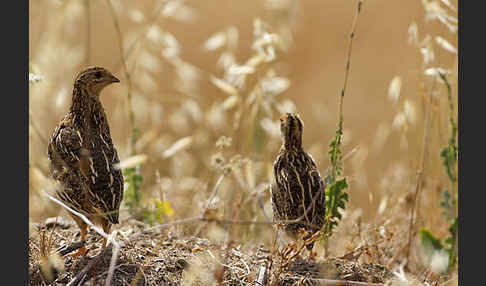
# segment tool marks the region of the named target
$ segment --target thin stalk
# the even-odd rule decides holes
[[[446,85],[448,94],[449,110],[449,119],[451,130],[451,139],[454,140],[454,147],[456,144],[455,139],[457,132],[457,124],[454,120],[454,105],[452,97],[452,92],[450,84],[447,79],[447,78],[444,74],[440,73],[439,74],[439,75]],[[453,189],[455,192],[456,188],[457,179],[453,181]],[[457,173],[455,165],[454,166],[454,177],[457,178]]]
[[[348,45],[346,63],[344,78],[344,82],[343,87],[341,91],[341,95],[339,99],[338,110],[338,117],[339,121],[338,126],[337,143],[336,150],[338,150],[342,142],[342,137],[343,131],[342,133],[343,119],[343,102],[346,89],[349,81],[350,63],[352,48],[353,41],[357,24],[359,14],[360,14],[362,4],[362,0],[359,0],[358,3],[351,30],[350,37]],[[330,161],[333,163],[331,167],[333,178],[336,178],[336,160],[337,152],[334,152],[333,156]]]
[[[415,216],[415,209],[417,205],[419,200],[419,196],[422,184],[422,180],[424,171],[425,160],[427,148],[428,138],[428,129],[430,119],[431,109],[430,99],[434,90],[435,86],[436,80],[434,80],[429,96],[426,96],[424,104],[426,105],[424,106],[425,114],[424,131],[419,168],[417,171],[417,179],[415,187],[414,200],[411,210],[410,217],[409,232],[409,236],[407,246],[407,263],[409,262],[409,258],[414,225],[416,219]]]
[[[457,124],[454,120],[454,105],[452,97],[452,92],[450,84],[447,79],[446,74],[439,73],[440,77],[446,85],[448,94],[449,110],[449,119],[451,131],[451,136],[448,143],[450,146],[451,142],[456,149],[456,142],[455,138],[457,133]],[[453,254],[449,258],[449,268],[455,264],[455,260],[457,256],[457,244],[458,232],[456,231],[454,235],[454,239],[455,243],[451,246]],[[457,198],[457,175],[456,164],[454,164],[453,169],[453,176],[456,180],[448,180],[452,186],[453,197]],[[458,199],[453,200],[453,205],[455,212],[455,216],[458,216],[457,200]]]

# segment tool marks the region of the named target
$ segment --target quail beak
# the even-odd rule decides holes
[[[111,75],[107,78],[107,82],[108,81],[111,83],[116,83],[120,82],[120,80],[114,76],[112,75]]]

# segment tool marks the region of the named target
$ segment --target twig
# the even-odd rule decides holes
[[[50,253],[51,244],[52,242],[52,238],[55,228],[56,227],[59,216],[56,216],[56,218],[54,224],[54,225],[49,236],[47,246],[49,250]]]
[[[286,259],[287,260],[284,264],[284,268],[288,266],[299,254],[300,256],[300,254],[304,248],[305,246],[306,248],[307,243],[304,242],[295,252],[291,257]],[[317,239],[318,236],[319,238],[320,232],[321,231],[317,232],[311,237]],[[293,248],[293,245],[290,247]],[[302,237],[303,238],[305,235],[302,236]],[[287,246],[288,247],[291,245]],[[285,250],[284,251],[285,253]]]
[[[272,221],[265,211],[264,208],[263,200],[262,199],[261,195],[258,195],[258,198],[259,206],[267,221],[270,222]]]
[[[208,199],[202,211],[201,216],[202,217],[204,217],[207,210],[210,204],[214,198],[222,182],[226,175],[223,173],[218,179],[215,184],[209,198]],[[203,226],[201,226],[196,230],[195,235],[197,236],[200,232]]]
[[[240,260],[244,265],[247,270],[247,274],[245,275],[249,275],[251,272],[249,267],[246,262],[245,262],[243,258],[240,258]]]
[[[313,227],[317,227],[317,226],[303,222],[299,222],[299,219],[293,220],[282,220],[270,222],[266,221],[239,220],[221,219],[212,218],[196,217],[190,217],[192,218],[187,218],[174,221],[147,228],[136,234],[130,239],[134,239],[141,235],[145,234],[151,231],[158,230],[173,226],[187,224],[205,222],[214,222],[224,224],[233,224],[256,225],[269,225],[269,226],[277,224],[288,223],[293,223],[298,222],[304,225]]]
[[[266,219],[268,222],[272,222],[272,221],[265,211],[264,208],[263,201],[261,195],[258,195],[258,198],[259,206]],[[273,225],[273,228],[276,234],[277,235],[280,242],[280,243],[285,244],[284,240],[283,239],[278,232],[278,231],[275,225]]]
[[[111,244],[105,248],[99,255],[90,260],[88,264],[66,285],[68,286],[72,286],[83,285],[86,280],[90,278],[88,274],[94,268],[96,264],[100,262],[109,249],[110,249],[114,246]],[[107,281],[109,281],[108,278]]]
[[[224,174],[222,174],[218,179],[214,187],[213,188],[212,192],[204,207],[202,215],[204,215],[205,212],[209,206],[211,202],[214,198],[222,182],[226,175]]]
[[[265,286],[267,282],[266,271],[267,270],[265,266],[260,266],[260,267],[256,282],[256,286]]]
[[[119,250],[120,252],[120,248],[117,244],[117,246],[113,251],[110,261],[110,264],[107,277],[105,281],[105,286],[109,286],[111,283],[112,278],[114,273],[115,266],[117,261]],[[108,247],[105,248],[105,249],[106,250]]]
[[[66,255],[67,254],[84,246],[86,242],[85,240],[77,242],[76,242],[70,245],[69,246],[65,245],[57,249],[57,253],[62,256]]]
[[[357,24],[358,17],[360,13],[362,4],[362,0],[358,0],[357,10],[354,18],[351,30],[348,46],[346,64],[344,78],[344,82],[339,101],[338,110],[339,115],[338,132],[339,134],[337,143],[336,150],[340,148],[342,135],[343,117],[343,112],[342,110],[344,97],[348,82],[349,79],[350,63],[351,54],[353,41]],[[337,152],[334,152],[331,162],[336,162]],[[334,163],[331,168],[334,179],[336,176]]]
[[[128,110],[129,120],[131,127],[132,133],[135,129],[135,117],[132,104],[132,86],[131,77],[127,67],[126,61],[124,56],[122,36],[120,27],[119,22],[117,17],[113,6],[110,0],[106,0],[111,12],[116,32],[117,32],[118,45],[120,50],[120,55],[122,64],[126,79],[127,79],[128,89],[127,97],[128,103]],[[129,155],[133,155],[134,151],[135,142],[136,140],[135,136],[132,136],[131,139],[128,152]]]
[[[278,254],[278,249],[276,245],[277,238],[279,230],[279,228],[277,225],[276,230],[275,237],[273,242],[272,247],[270,252],[268,268],[271,274],[273,273],[276,276],[274,277],[278,277],[275,272],[276,271],[271,271],[273,265],[273,261],[274,261],[273,257],[276,251]],[[277,270],[278,271],[281,269]]]
[[[344,161],[349,158],[353,155],[359,150],[359,146],[357,146],[343,156],[343,161]]]

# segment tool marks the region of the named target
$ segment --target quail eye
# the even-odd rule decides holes
[[[99,77],[100,79],[102,75],[100,71],[99,71],[95,73],[95,77],[99,79]]]

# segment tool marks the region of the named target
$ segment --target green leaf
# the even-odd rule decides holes
[[[125,183],[127,183],[128,187],[124,194],[124,203],[128,206],[130,215],[137,213],[140,209],[140,204],[142,197],[141,188],[141,184],[144,178],[140,174],[139,166],[133,168],[128,168],[123,171],[124,179]]]
[[[339,209],[345,209],[345,204],[348,200],[348,194],[344,192],[348,185],[345,177],[339,180],[336,180],[334,184],[327,186],[325,191],[326,197],[326,213],[325,215],[326,219],[326,223],[323,228],[323,237],[325,238],[332,233],[332,231],[338,224],[342,216]]]
[[[420,230],[420,237],[422,246],[427,249],[440,250],[444,248],[438,239],[432,235],[432,233],[428,230],[424,228]]]
[[[449,245],[447,249],[445,250],[448,252],[449,256],[449,270],[453,268],[455,266],[457,255],[457,240],[456,242],[458,235],[457,231],[458,223],[458,217],[456,216],[454,220],[452,222],[449,228],[450,237],[446,239],[445,243]]]
[[[440,203],[440,205],[442,209],[442,214],[447,220],[451,220],[455,212],[455,202],[456,202],[455,198],[453,198],[451,193],[446,189],[443,193],[443,199]]]

